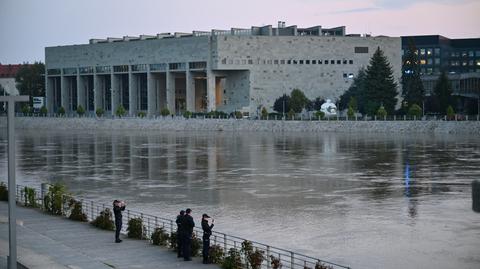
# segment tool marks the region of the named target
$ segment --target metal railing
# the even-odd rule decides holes
[[[220,232],[213,231],[210,241],[212,246],[216,245],[223,249],[225,256],[231,248],[241,251],[243,241],[247,241],[251,242],[254,250],[262,251],[265,258],[262,263],[261,268],[272,268],[270,257],[272,256],[279,260],[282,266],[278,268],[293,269],[304,269],[309,268],[314,269],[318,263],[327,266],[319,268],[350,269],[350,267],[316,258],[273,246]],[[123,222],[125,223],[134,218],[140,218],[145,229],[143,232],[147,239],[151,241],[151,236],[154,232],[156,228],[162,228],[171,235],[176,232],[176,224],[174,220],[156,216],[133,210],[126,209],[123,213]],[[82,212],[86,215],[89,222],[95,220],[100,213],[106,209],[112,210],[112,206],[107,204],[69,196],[65,196],[63,200],[62,209],[62,215],[67,218],[69,214],[68,199],[73,198],[77,201],[81,202],[82,208]],[[44,198],[48,191],[43,185],[41,189],[20,185],[16,185],[16,196],[17,202],[24,204],[28,203],[25,193],[25,187],[31,188],[35,190],[35,198],[37,206],[45,210],[44,205]],[[201,238],[202,231],[200,227],[195,227],[194,231],[196,238]],[[127,234],[127,225],[123,225],[121,233]]]

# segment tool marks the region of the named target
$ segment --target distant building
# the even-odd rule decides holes
[[[19,93],[16,87],[15,77],[18,71],[22,65],[18,64],[4,65],[0,64],[0,86],[4,89],[7,94],[12,95],[18,95]]]
[[[401,75],[401,39],[393,37],[376,37],[345,34],[345,27],[326,29],[319,26],[299,28],[280,22],[278,27],[267,26],[245,29],[233,28],[229,30],[195,31],[191,33],[166,33],[149,36],[97,39],[91,39],[89,44],[49,47],[45,48],[47,111],[55,111],[62,106],[67,112],[75,110],[80,104],[88,111],[94,111],[99,107],[112,114],[121,105],[133,116],[142,110],[150,116],[157,115],[166,107],[172,112],[178,114],[188,110],[192,112],[205,112],[216,110],[227,112],[238,111],[257,113],[264,107],[271,111],[276,98],[297,88],[302,90],[308,98],[322,97],[335,100],[348,89],[359,69],[367,66],[372,55],[378,47],[382,49],[393,68],[395,79],[398,83]]]

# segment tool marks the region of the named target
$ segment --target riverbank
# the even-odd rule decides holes
[[[146,130],[169,131],[217,131],[240,132],[311,132],[315,133],[328,132],[350,133],[352,132],[406,134],[414,133],[423,134],[459,134],[463,135],[480,134],[480,121],[445,121],[441,120],[423,121],[305,121],[244,120],[226,119],[203,119],[165,118],[150,119],[128,118],[118,119],[96,118],[50,118],[28,117],[17,117],[15,126],[19,129],[50,130],[92,130],[96,131],[109,130]],[[0,117],[0,128],[7,128],[6,117]]]

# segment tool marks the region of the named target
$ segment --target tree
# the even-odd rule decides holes
[[[445,72],[442,72],[434,88],[434,101],[435,111],[443,114],[448,106],[449,106],[453,105],[452,94],[452,89],[449,81],[447,76]]]
[[[35,96],[45,96],[45,78],[44,80],[45,67],[43,63],[39,62],[35,62],[34,64],[25,64],[20,67],[15,77],[16,85],[20,95],[26,95],[30,96],[30,100],[32,105],[34,95]]]
[[[348,108],[347,115],[349,118],[353,118],[355,114],[354,110],[352,106],[349,106]]]
[[[422,81],[420,77],[420,69],[418,57],[416,48],[412,40],[410,40],[410,43],[406,52],[403,64],[402,71],[402,97],[403,97],[407,107],[409,107],[415,104],[422,104],[425,98],[425,90]]]
[[[287,113],[290,109],[290,96],[289,96],[285,94],[284,95],[275,100],[273,108],[276,112],[281,113]]]
[[[366,74],[364,69],[360,69],[357,75],[354,79],[353,82],[347,91],[340,97],[339,104],[339,109],[342,110],[348,108],[351,104],[353,98],[356,105],[351,107],[356,111],[360,111],[361,113],[365,113],[364,109],[365,105],[364,97],[363,97],[365,86],[364,86]]]
[[[305,108],[310,101],[309,100],[300,89],[295,89],[291,92],[290,99],[290,106],[293,111],[297,113],[298,113],[302,112],[303,108]]]
[[[316,98],[310,102],[309,103],[307,106],[307,110],[310,111],[317,111],[321,109],[322,104],[326,103],[325,102],[325,99],[321,97],[318,97]]]
[[[376,114],[377,117],[382,117],[382,118],[386,117],[388,113],[382,104],[377,111]]]
[[[397,85],[394,79],[392,68],[387,59],[384,55],[382,50],[378,47],[371,59],[366,71],[366,75],[364,89],[364,97],[367,102],[366,113],[372,116],[380,106],[383,105],[387,113],[391,114],[394,112],[397,101]]]
[[[268,112],[266,108],[264,107],[262,107],[261,114],[261,118],[264,119],[268,119]]]
[[[416,104],[412,104],[414,105],[411,105],[408,111],[408,115],[410,116],[414,116],[419,118],[420,117],[422,116],[422,111],[421,107]]]

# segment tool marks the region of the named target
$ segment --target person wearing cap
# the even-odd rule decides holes
[[[210,241],[210,237],[212,233],[212,229],[214,226],[213,222],[215,221],[212,218],[212,224],[209,225],[208,220],[211,217],[206,214],[203,214],[202,217],[201,223],[203,231],[203,248],[202,252],[203,258],[203,264],[208,264],[209,262],[209,255]]]
[[[183,211],[182,209],[176,219],[177,229],[177,257],[179,258],[183,257],[182,248],[184,247],[182,246],[183,232],[181,226],[185,213],[184,209]]]
[[[125,209],[126,203],[122,201],[118,200],[114,200],[113,205],[113,210],[115,218],[115,225],[116,229],[115,236],[115,243],[121,243],[122,241],[120,238],[120,232],[122,228],[122,211],[126,210]]]
[[[191,261],[191,247],[192,241],[193,229],[195,226],[194,220],[191,216],[191,209],[189,208],[187,209],[186,209],[184,217],[182,218],[181,225],[182,235],[183,239],[182,243],[183,251],[183,256],[185,261]]]

